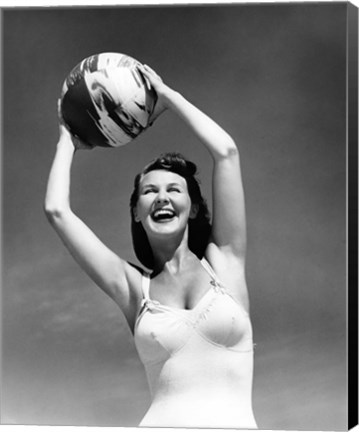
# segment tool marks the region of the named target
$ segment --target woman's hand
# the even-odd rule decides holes
[[[94,147],[82,141],[77,137],[72,134],[71,133],[66,126],[62,116],[61,109],[61,101],[62,100],[58,99],[57,106],[58,117],[59,123],[59,141],[64,141],[68,142],[72,144],[75,150],[79,150],[81,149],[86,150],[90,150]]]
[[[75,152],[77,150],[90,150],[94,147],[85,143],[75,136],[70,133],[70,132],[64,124],[60,122],[59,125],[59,142],[64,142],[64,141],[72,144],[74,148]]]
[[[151,68],[147,65],[140,65],[138,68],[139,71],[145,79],[149,91],[152,87],[154,89],[158,97],[153,114],[151,116],[150,120],[150,124],[163,112],[169,107],[168,103],[170,95],[173,90],[165,84],[160,76]]]

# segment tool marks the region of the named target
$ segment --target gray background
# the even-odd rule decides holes
[[[131,336],[119,309],[78,268],[47,223],[42,207],[47,178],[57,139],[56,101],[67,73],[83,58],[98,52],[113,51],[126,53],[152,66],[172,86],[214,118],[236,139],[241,153],[247,208],[249,246],[247,271],[256,348],[253,403],[256,416],[261,429],[346,429],[346,305],[345,241],[346,199],[345,127],[346,3],[285,4],[99,8],[56,8],[4,10],[3,19],[3,216],[2,423],[68,425],[135,426],[150,402],[144,372],[135,351]],[[77,154],[73,165],[72,200],[74,209],[105,242],[125,259],[133,261],[128,204],[134,175],[151,159],[166,150],[179,150],[198,164],[204,193],[210,202],[210,157],[179,120],[172,113],[164,113],[150,130],[126,147],[111,150],[99,149]]]

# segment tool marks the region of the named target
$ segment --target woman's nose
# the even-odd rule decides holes
[[[159,191],[156,198],[156,202],[159,204],[161,203],[165,203],[169,202],[168,196],[167,196],[166,192],[163,191]]]

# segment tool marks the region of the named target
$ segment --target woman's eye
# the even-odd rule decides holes
[[[170,188],[169,191],[170,192],[178,192],[179,194],[180,190],[179,188],[172,187],[174,188]]]
[[[153,189],[147,189],[143,191],[144,196],[145,195],[151,193],[155,192],[154,191]]]

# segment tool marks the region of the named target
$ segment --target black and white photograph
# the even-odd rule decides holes
[[[271,430],[348,430],[349,406],[358,394],[355,384],[352,399],[348,395],[350,376],[357,379],[357,350],[349,351],[349,313],[357,314],[357,287],[349,288],[348,217],[357,218],[357,203],[348,208],[348,198],[357,199],[357,188],[348,190],[349,149],[357,157],[357,108],[350,114],[349,89],[357,92],[357,46],[349,37],[358,37],[358,9],[352,3],[328,2],[169,4],[94,6],[2,7],[2,210],[1,425]],[[351,341],[358,337],[354,328]]]

